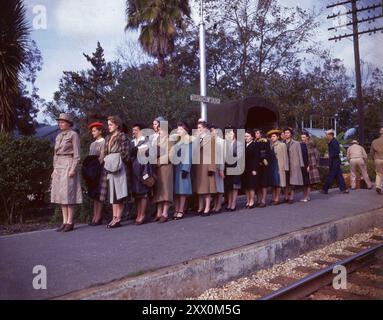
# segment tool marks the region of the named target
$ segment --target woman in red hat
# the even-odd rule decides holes
[[[100,181],[102,169],[102,164],[104,160],[105,140],[103,136],[104,125],[100,122],[92,122],[88,127],[95,141],[91,143],[88,157],[84,160],[83,167],[83,176],[88,188],[88,194],[89,198],[93,199],[94,203],[93,210],[93,218],[91,223],[88,224],[91,226],[96,226],[102,224],[102,210],[103,204],[100,199],[100,195],[101,187]]]

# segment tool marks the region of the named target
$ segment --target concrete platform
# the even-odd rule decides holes
[[[129,225],[115,230],[107,230],[104,226],[92,228],[82,225],[75,232],[64,234],[48,230],[10,236],[0,237],[0,299],[44,299],[57,297],[89,299],[96,298],[108,299],[118,298],[175,299],[198,294],[207,288],[247,274],[261,268],[284,260],[344,238],[354,233],[364,231],[373,226],[383,226],[383,198],[372,191],[358,190],[345,195],[333,190],[329,195],[313,194],[311,202],[249,210],[244,210],[207,217],[193,217],[164,224],[153,223],[140,226]],[[47,290],[34,290],[32,286],[33,277],[32,270],[35,265],[44,265],[47,269]],[[105,286],[97,286],[121,279]]]

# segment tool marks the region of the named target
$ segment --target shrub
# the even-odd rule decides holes
[[[39,139],[31,137],[26,137],[14,138],[10,135],[0,134],[0,220],[4,221],[9,224],[16,222],[22,222],[25,209],[36,199],[43,199],[50,186],[50,180],[52,169],[52,156],[53,152],[49,141]]]

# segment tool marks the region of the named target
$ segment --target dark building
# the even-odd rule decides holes
[[[279,115],[278,108],[270,101],[264,98],[252,96],[239,100],[231,101],[218,104],[208,104],[208,121],[215,124],[219,127],[223,128],[229,125],[239,128],[258,128],[267,131],[274,128],[277,128],[279,124]]]

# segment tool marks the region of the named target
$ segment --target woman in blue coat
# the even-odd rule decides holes
[[[174,169],[174,192],[175,212],[174,219],[178,220],[183,218],[184,214],[186,200],[188,196],[192,195],[191,169],[192,159],[192,138],[189,134],[190,130],[187,124],[181,121],[177,126],[177,143],[172,147],[171,158],[172,163],[175,164]]]

